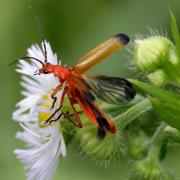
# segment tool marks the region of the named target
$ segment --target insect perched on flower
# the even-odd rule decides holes
[[[103,139],[105,137],[106,131],[110,131],[112,133],[116,133],[116,128],[114,124],[107,116],[103,110],[101,110],[95,100],[95,95],[99,98],[109,103],[114,104],[118,104],[125,103],[133,99],[136,93],[131,83],[124,79],[116,77],[98,76],[90,76],[83,73],[94,66],[108,56],[117,50],[121,48],[129,42],[129,37],[124,34],[117,34],[92,50],[79,60],[77,62],[72,68],[55,64],[48,63],[47,54],[45,40],[43,40],[44,50],[44,62],[35,57],[25,57],[17,60],[16,62],[20,60],[33,60],[38,62],[43,66],[35,72],[34,75],[48,74],[52,74],[59,79],[59,85],[55,88],[51,95],[53,102],[51,108],[53,111],[57,98],[56,96],[59,91],[63,89],[63,92],[60,101],[60,105],[45,122],[48,125],[58,120],[62,115],[68,120],[81,129],[82,123],[80,119],[79,114],[75,108],[75,104],[78,104],[82,110],[92,123],[96,125],[98,129],[97,136],[99,139]],[[63,107],[65,94],[69,99],[72,109],[76,121],[73,121],[71,117],[68,113],[60,112],[61,108]],[[54,118],[59,111],[60,113],[58,117]]]

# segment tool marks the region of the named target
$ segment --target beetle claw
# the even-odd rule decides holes
[[[46,120],[44,123],[44,125],[50,126],[53,121],[51,120]]]

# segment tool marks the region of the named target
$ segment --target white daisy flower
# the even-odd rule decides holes
[[[19,62],[17,71],[21,74],[22,81],[21,84],[24,89],[21,94],[26,97],[16,105],[17,109],[13,114],[13,119],[21,124],[24,130],[23,132],[18,132],[16,137],[26,143],[26,149],[22,150],[18,149],[14,152],[24,165],[27,172],[27,180],[33,180],[35,179],[40,180],[50,180],[58,164],[59,158],[66,156],[66,148],[61,130],[60,129],[60,124],[57,122],[50,126],[46,126],[43,124],[46,119],[51,116],[52,112],[50,109],[52,102],[50,95],[55,87],[60,83],[53,75],[47,75],[33,76],[34,72],[41,67],[41,64],[35,61],[29,63],[23,60]],[[43,43],[41,48],[37,45],[33,45],[28,51],[28,56],[36,58],[44,62]],[[47,53],[47,58],[50,63],[54,64],[58,64],[57,56],[53,53],[49,43],[45,42]],[[58,99],[62,98],[61,97],[62,91],[57,94]],[[60,106],[58,100],[54,107]],[[53,117],[57,118],[60,112]]]

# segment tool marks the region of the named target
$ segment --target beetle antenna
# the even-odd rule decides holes
[[[16,60],[8,64],[8,66],[10,66],[20,61],[21,60],[26,60],[24,61],[29,60],[34,60],[38,62],[43,66],[45,64],[40,60],[39,59],[32,57],[30,57],[26,56],[28,57],[23,57]]]
[[[45,60],[44,60],[46,64],[47,62],[47,52],[46,45],[44,37],[43,36],[43,40],[44,52]]]
[[[42,38],[43,45],[43,49],[44,59],[45,57],[44,63],[47,63],[47,51],[46,44],[44,36],[44,33],[41,25],[37,14],[34,8],[30,5],[29,8],[31,11],[34,18],[35,22],[37,26],[38,31],[40,35]]]

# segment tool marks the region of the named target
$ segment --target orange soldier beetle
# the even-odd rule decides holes
[[[92,123],[96,125],[98,129],[97,136],[99,139],[103,139],[105,137],[106,131],[110,131],[112,133],[116,133],[116,128],[114,124],[107,116],[103,110],[102,111],[95,101],[95,95],[99,98],[107,102],[107,103],[116,104],[126,103],[134,98],[136,93],[131,83],[124,79],[116,77],[98,76],[89,76],[83,73],[92,67],[114,52],[121,48],[129,42],[129,37],[124,34],[118,34],[104,42],[99,45],[84,56],[79,60],[77,62],[72,68],[64,66],[52,64],[48,63],[47,54],[45,41],[43,38],[44,54],[44,62],[34,57],[24,57],[15,61],[16,62],[20,60],[34,60],[39,62],[43,67],[35,71],[34,75],[47,74],[53,73],[52,74],[59,79],[59,85],[56,87],[51,95],[53,101],[51,109],[53,109],[55,104],[57,100],[56,94],[60,91],[63,85],[65,85],[60,102],[60,107],[54,111],[54,112],[45,122],[46,124],[50,124],[53,122],[58,120],[62,115],[74,124],[80,128],[82,127],[81,121],[74,105],[78,104],[82,110]],[[67,95],[69,99],[76,122],[72,121],[68,113],[61,113],[57,119],[53,119],[54,115],[63,107],[64,99],[65,95]]]

